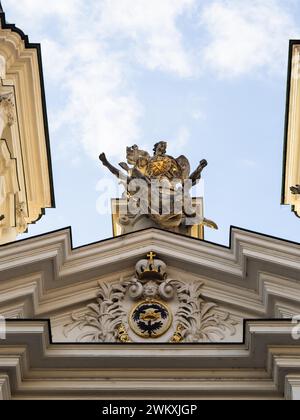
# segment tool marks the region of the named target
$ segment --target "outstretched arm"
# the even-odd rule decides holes
[[[109,169],[110,172],[118,178],[124,181],[128,181],[128,177],[126,175],[111,164],[110,163],[107,159],[105,153],[101,153],[99,157],[100,160],[105,167]]]
[[[205,160],[202,160],[196,170],[191,174],[190,178],[192,181],[194,186],[197,182],[201,177],[202,172],[204,169],[208,164],[209,163]]]

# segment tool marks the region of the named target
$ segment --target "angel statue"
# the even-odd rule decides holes
[[[191,169],[189,161],[184,155],[175,158],[167,154],[167,142],[161,141],[155,144],[152,157],[147,151],[142,150],[136,145],[127,148],[127,163],[124,162],[118,163],[122,171],[113,166],[107,159],[104,153],[99,156],[100,160],[120,181],[124,186],[127,199],[134,198],[138,190],[139,201],[142,203],[141,207],[142,211],[134,216],[136,218],[145,215],[154,222],[159,227],[176,231],[185,221],[187,217],[194,217],[196,216],[191,209],[187,210],[183,204],[178,207],[178,203],[182,203],[187,202],[186,198],[190,195],[190,190],[201,178],[202,172],[208,164],[206,160],[202,160],[195,171],[191,173]],[[129,187],[131,183],[139,186],[136,190]],[[157,194],[152,193],[156,187]],[[163,212],[162,209],[169,209]],[[184,185],[188,185],[187,189]]]

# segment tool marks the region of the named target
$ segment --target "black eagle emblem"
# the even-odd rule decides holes
[[[169,314],[165,308],[157,304],[153,303],[145,304],[138,307],[134,312],[132,316],[137,325],[142,333],[143,334],[147,334],[150,338],[156,335],[158,331],[162,328],[164,324],[161,320],[166,320]]]

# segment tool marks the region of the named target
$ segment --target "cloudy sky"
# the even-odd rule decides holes
[[[169,140],[169,153],[174,155],[187,154],[194,167],[204,157],[210,162],[205,172],[205,197],[206,217],[215,220],[220,226],[220,231],[206,231],[206,239],[223,244],[228,244],[230,224],[237,226],[293,240],[299,241],[299,220],[291,213],[290,208],[280,206],[281,188],[283,135],[288,47],[289,38],[300,38],[300,5],[298,0],[55,0],[44,2],[37,0],[2,0],[8,21],[16,24],[28,34],[32,42],[40,42],[42,47],[56,195],[57,209],[47,211],[47,215],[36,225],[31,227],[26,237],[72,225],[74,244],[78,246],[112,236],[110,215],[99,214],[103,192],[111,176],[99,165],[98,154],[104,151],[116,165],[125,155],[125,147],[136,143],[151,150],[155,141]]]

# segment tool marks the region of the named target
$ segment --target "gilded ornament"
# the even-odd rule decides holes
[[[155,300],[151,301],[146,300],[146,301],[138,303],[133,309],[129,317],[129,324],[134,333],[143,338],[158,338],[165,334],[170,328],[172,323],[172,314],[170,310],[166,305],[161,302]]]

